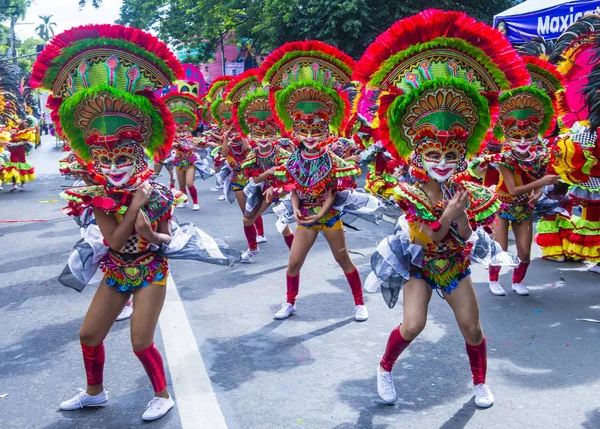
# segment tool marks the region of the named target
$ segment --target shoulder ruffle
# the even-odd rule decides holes
[[[408,221],[412,222],[416,221],[421,223],[430,224],[438,220],[438,216],[434,212],[434,208],[431,203],[431,201],[425,192],[418,186],[409,184],[405,182],[401,182],[393,190],[393,194],[397,203],[405,213]]]
[[[500,207],[501,203],[498,199],[496,194],[490,189],[484,186],[470,182],[462,182],[461,184],[469,193],[469,205],[467,212],[469,218],[472,224],[476,226],[482,226],[489,225],[495,218],[496,213]]]
[[[61,195],[62,198],[68,201],[68,206],[62,210],[70,216],[78,216],[82,214],[83,210],[89,207],[98,209],[108,213],[115,213],[124,214],[130,204],[132,197],[131,193],[118,191],[114,192],[100,185],[83,187],[71,188],[64,191]],[[154,182],[150,182],[152,186],[152,191],[149,202],[142,209],[146,214],[150,221],[159,221],[171,218],[172,207],[176,202],[175,196],[171,190],[161,184]]]

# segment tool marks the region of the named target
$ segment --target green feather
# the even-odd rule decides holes
[[[277,116],[284,125],[287,131],[291,131],[293,127],[293,119],[287,111],[287,106],[290,96],[297,90],[303,87],[312,87],[326,94],[332,98],[337,105],[336,114],[329,123],[329,127],[334,133],[338,133],[344,120],[345,112],[345,105],[344,101],[337,91],[312,81],[304,81],[294,83],[282,90],[276,92],[275,95]]]
[[[159,57],[133,43],[119,39],[99,38],[78,40],[62,50],[60,54],[52,60],[52,64],[45,75],[42,83],[42,87],[49,90],[53,90],[53,85],[66,62],[78,55],[82,52],[91,48],[102,47],[124,49],[131,52],[135,55],[143,58],[152,64],[158,65],[163,73],[172,81],[176,80],[176,77],[165,61]],[[103,83],[107,83],[107,75],[105,72],[89,76],[95,78],[90,82],[91,86]],[[145,81],[149,82],[146,78]]]
[[[427,81],[423,83],[416,89],[405,95],[398,96],[392,103],[389,108],[387,113],[389,130],[391,139],[397,149],[400,156],[407,158],[413,150],[410,142],[405,139],[397,124],[400,124],[408,108],[413,105],[416,101],[424,92],[441,87],[449,87],[460,90],[466,94],[475,106],[479,120],[475,126],[471,135],[467,141],[467,156],[469,157],[477,154],[491,124],[491,118],[487,99],[479,93],[475,87],[460,79],[456,78],[441,78],[430,81]]]
[[[422,52],[429,52],[433,50],[459,51],[472,59],[479,67],[483,67],[492,77],[493,81],[503,89],[509,89],[511,84],[507,79],[504,73],[484,51],[460,39],[443,37],[439,37],[428,42],[414,45],[391,56],[384,62],[377,72],[373,74],[369,83],[369,87],[378,87],[399,64],[414,57]],[[432,68],[433,74],[431,80],[448,77],[451,77],[448,70],[443,68]],[[481,82],[477,82],[478,86],[482,89]],[[419,64],[414,64],[415,69]]]
[[[91,161],[90,146],[86,145],[84,132],[75,123],[75,112],[81,102],[88,98],[95,96],[102,93],[108,93],[112,98],[119,99],[129,105],[137,107],[145,114],[150,117],[152,126],[152,133],[149,139],[144,145],[147,154],[151,157],[158,148],[164,144],[164,121],[161,113],[146,97],[129,93],[124,91],[120,91],[108,85],[97,85],[97,86],[79,91],[72,96],[66,99],[59,108],[60,123],[73,151],[81,158],[86,161]]]
[[[545,135],[552,121],[554,114],[554,110],[551,98],[543,91],[530,86],[523,86],[512,90],[504,91],[499,98],[499,103],[501,104],[509,98],[520,93],[529,93],[541,100],[545,112],[543,120],[539,130],[539,136],[541,137]],[[493,131],[494,136],[499,140],[503,140],[505,136],[499,124],[497,123]]]

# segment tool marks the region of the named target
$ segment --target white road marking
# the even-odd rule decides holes
[[[162,336],[176,400],[177,408],[183,429],[227,429],[226,423],[209,378],[194,335],[179,296],[173,279],[169,276],[167,283],[167,290],[165,302],[159,321]]]

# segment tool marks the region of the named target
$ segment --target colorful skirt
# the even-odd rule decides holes
[[[168,263],[166,258],[158,255],[152,251],[141,253],[122,253],[110,249],[100,263],[100,267],[104,275],[106,282],[109,286],[117,288],[118,292],[124,293],[145,287],[152,283],[165,284],[168,272]]]
[[[541,220],[537,223],[537,233],[535,237],[535,242],[539,245],[542,250],[542,258],[553,260],[564,260],[565,257],[568,257],[569,238],[574,228],[574,224],[569,213],[565,210],[564,212],[548,216],[543,216]]]
[[[0,178],[2,182],[10,183],[14,181],[16,184],[26,183],[35,179],[35,174],[33,166],[27,162],[19,163],[21,162],[6,162],[2,167],[1,177]]]
[[[600,262],[600,178],[592,177],[584,186],[574,185],[570,188],[568,195],[575,205],[581,205],[582,211],[581,217],[573,216],[573,221],[574,227],[568,238],[568,247],[566,252],[568,256],[574,259],[581,259],[596,263]]]

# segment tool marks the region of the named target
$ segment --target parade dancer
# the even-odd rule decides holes
[[[567,239],[568,243],[566,252],[568,257],[577,260],[585,260],[595,264],[589,268],[589,272],[600,273],[600,140],[598,132],[600,125],[600,80],[597,75],[600,71],[597,61],[600,57],[600,44],[597,40],[594,46],[595,52],[593,57],[596,62],[590,74],[584,91],[586,106],[589,112],[589,120],[581,122],[572,127],[568,133],[560,137],[557,143],[560,153],[558,164],[555,168],[563,180],[570,185],[567,196],[572,203],[581,207],[581,216],[573,218],[574,227]]]
[[[397,398],[392,376],[392,368],[400,355],[425,327],[429,302],[434,290],[443,296],[452,309],[465,341],[473,378],[476,405],[489,408],[495,400],[486,382],[486,342],[479,318],[479,307],[470,274],[470,260],[480,246],[474,246],[474,242],[492,243],[482,227],[492,222],[499,203],[491,190],[473,183],[453,181],[455,174],[467,169],[467,160],[478,153],[493,120],[494,105],[498,91],[528,83],[528,76],[521,59],[498,31],[461,13],[427,10],[415,16],[399,21],[377,38],[357,64],[353,78],[369,87],[382,89],[378,114],[380,120],[379,135],[392,157],[409,160],[416,184],[400,183],[396,190],[396,201],[404,211],[393,234],[381,242],[372,258],[373,275],[388,305],[393,308],[403,288],[403,323],[391,332],[385,352],[377,369],[377,390],[384,403],[393,403]]]
[[[243,88],[243,84],[251,87],[244,95],[239,94],[240,90],[234,87],[227,97],[233,102],[233,117],[235,126],[242,136],[250,142],[251,148],[247,157],[242,164],[242,168],[249,180],[244,190],[246,202],[243,218],[244,232],[248,242],[248,250],[242,254],[242,262],[249,263],[253,257],[259,254],[258,240],[257,221],[262,224],[262,214],[283,195],[283,190],[278,187],[276,182],[275,173],[282,169],[290,154],[282,147],[278,138],[279,128],[274,118],[269,105],[268,95],[257,78],[256,71],[249,71],[240,76],[240,82],[235,86]],[[291,249],[294,235],[290,227],[286,225],[282,232],[286,245]]]
[[[255,71],[250,70],[229,81],[222,94],[211,103],[211,112],[217,123],[223,132],[223,138],[219,156],[226,160],[227,169],[223,170],[221,175],[224,183],[224,194],[229,195],[233,193],[243,215],[246,208],[246,196],[243,190],[248,183],[248,177],[244,170],[243,165],[251,149],[250,143],[234,125],[233,112],[243,97],[253,88],[259,85]],[[256,229],[256,240],[258,244],[266,242],[262,217],[258,216],[251,228]],[[248,262],[248,253],[243,262]],[[233,203],[233,199],[229,198],[230,203]],[[254,253],[257,254],[257,246]]]
[[[275,319],[285,319],[296,312],[296,299],[299,290],[300,272],[306,257],[321,232],[325,237],[337,262],[342,268],[350,286],[355,306],[355,320],[360,321],[368,320],[368,312],[364,303],[360,275],[349,255],[340,210],[333,208],[337,192],[356,188],[355,176],[361,173],[356,164],[346,162],[334,154],[329,148],[349,119],[350,103],[341,88],[349,83],[355,62],[341,51],[329,45],[316,41],[288,43],[271,53],[265,60],[259,73],[264,85],[268,86],[272,110],[283,131],[291,134],[298,149],[289,156],[284,174],[285,189],[291,192],[294,217],[298,225],[292,245],[287,272],[287,300],[275,315]]]
[[[497,138],[506,144],[498,159],[498,166],[500,177],[496,192],[502,204],[497,214],[494,226],[494,239],[501,245],[503,250],[507,251],[509,225],[512,226],[516,241],[517,253],[520,263],[514,270],[512,278],[512,290],[519,295],[524,296],[530,295],[528,290],[522,283],[529,267],[533,234],[533,214],[536,204],[542,193],[542,186],[555,184],[559,177],[548,173],[550,154],[541,139],[554,121],[554,110],[550,97],[540,90],[529,86],[524,86],[504,92],[500,97],[500,107],[497,126],[494,131]],[[495,295],[502,296],[506,294],[499,282],[500,266],[491,265],[489,269],[490,291]]]
[[[210,190],[216,192],[221,191],[221,195],[218,198],[219,201],[225,201],[228,190],[224,189],[225,185],[224,181],[222,177],[221,170],[226,164],[226,158],[222,156],[222,146],[224,135],[224,131],[222,127],[222,122],[216,119],[213,113],[213,103],[220,103],[223,99],[226,88],[233,78],[232,76],[221,76],[213,81],[208,90],[204,98],[204,104],[202,108],[202,114],[203,120],[210,128],[204,133],[210,140],[215,142],[215,146],[211,153],[214,162],[216,185]]]
[[[198,211],[199,209],[197,189],[194,184],[196,171],[195,163],[200,160],[196,151],[198,150],[197,141],[192,135],[192,130],[196,129],[198,121],[196,112],[200,107],[200,102],[194,96],[189,93],[172,92],[160,98],[165,104],[172,114],[177,127],[175,137],[173,144],[174,156],[173,164],[175,165],[177,178],[181,192],[185,195],[189,192],[193,205],[193,211]],[[188,206],[188,202],[182,202],[176,208],[183,208]]]
[[[35,180],[35,171],[33,166],[27,161],[26,156],[33,150],[36,138],[36,131],[34,127],[24,121],[20,125],[18,130],[11,130],[12,137],[10,142],[6,147],[10,154],[9,161],[3,166],[1,181],[7,183],[13,183],[9,191],[12,192],[19,190],[23,192],[25,183]]]
[[[174,163],[176,154],[175,150],[173,150],[165,156],[161,156],[161,158],[155,157],[154,162],[154,174],[151,180],[156,180],[160,175],[163,168],[166,168],[169,178],[169,188],[174,190],[175,186]]]
[[[175,405],[167,390],[165,371],[160,353],[154,344],[154,332],[165,298],[168,267],[166,258],[158,255],[155,248],[171,240],[170,222],[175,197],[167,187],[146,180],[153,175],[145,159],[159,152],[168,153],[174,136],[175,125],[169,110],[147,90],[155,91],[170,84],[183,74],[182,67],[166,45],[151,35],[133,28],[116,25],[90,25],[69,30],[52,39],[38,58],[32,73],[32,81],[36,87],[52,91],[52,105],[56,107],[62,134],[66,136],[75,154],[90,164],[90,168],[103,179],[104,185],[74,188],[64,192],[70,203],[66,211],[74,215],[80,214],[85,207],[92,207],[96,222],[109,248],[101,263],[104,277],[93,298],[80,331],[80,339],[87,379],[87,389],[59,405],[65,411],[107,404],[108,396],[104,388],[103,371],[105,357],[104,340],[113,323],[131,296],[135,296],[135,305],[131,319],[131,336],[133,351],[143,365],[154,388],[154,396],[141,418],[153,421],[165,415]]]

